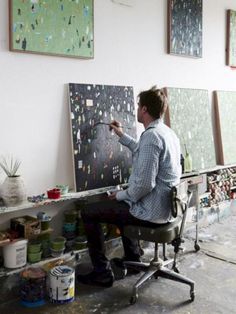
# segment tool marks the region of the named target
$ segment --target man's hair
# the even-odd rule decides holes
[[[140,92],[138,96],[139,98],[139,104],[142,108],[144,105],[147,109],[147,111],[153,118],[158,119],[164,114],[167,107],[167,99],[164,93],[161,89],[158,89],[154,86],[148,90]]]

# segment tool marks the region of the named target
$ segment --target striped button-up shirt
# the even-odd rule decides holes
[[[171,188],[179,183],[181,174],[180,155],[180,147],[179,140],[173,130],[164,124],[160,118],[149,124],[141,136],[138,142],[128,135],[125,134],[120,137],[119,142],[127,147],[132,151],[133,159],[132,172],[130,176],[127,189],[123,191],[119,191],[116,195],[117,201],[126,201],[130,206],[130,211],[132,215],[140,219],[156,223],[167,223],[171,218]]]

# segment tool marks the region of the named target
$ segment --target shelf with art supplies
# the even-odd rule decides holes
[[[1,231],[1,236],[2,240],[0,243],[2,247],[3,259],[2,263],[5,268],[17,268],[21,267],[25,265],[27,261],[31,263],[39,262],[45,254],[44,253],[47,248],[42,245],[44,244],[43,240],[45,237],[50,241],[50,235],[53,230],[50,226],[51,218],[44,213],[39,212],[37,217],[32,217],[27,215],[18,217],[15,217],[10,220],[10,228],[5,231]]]
[[[235,189],[231,189],[236,185],[236,167],[227,167],[229,168],[221,169],[210,173],[209,172],[207,176],[208,184],[208,192],[210,192],[209,202],[209,206],[217,205],[218,204],[225,201],[229,201],[235,197],[234,193],[231,192]]]
[[[7,206],[0,197],[0,215],[3,214],[22,210],[27,209],[40,207],[67,201],[74,200],[87,197],[95,197],[112,189],[116,188],[116,186],[110,186],[87,191],[75,192],[69,190],[67,193],[58,191],[61,190],[60,186],[67,186],[65,185],[56,185],[55,188],[48,189],[46,195],[45,193],[37,195],[29,196],[16,205],[12,206]],[[121,187],[124,187],[128,184],[122,184]]]
[[[70,193],[69,190],[69,186],[67,185],[56,185],[55,188],[49,189],[48,188],[47,192],[42,194],[25,197],[19,202],[13,206],[7,206],[7,205],[2,198],[2,200],[0,200],[0,214],[2,214],[21,210],[26,209],[35,208],[52,204],[69,200],[74,198],[74,193]]]

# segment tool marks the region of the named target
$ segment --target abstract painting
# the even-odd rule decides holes
[[[226,58],[226,64],[232,67],[236,67],[236,11],[231,10],[227,10],[227,39]]]
[[[168,0],[168,53],[176,55],[199,58],[202,57],[202,0]]]
[[[216,122],[217,140],[219,155],[219,163],[223,165],[228,165],[236,163],[236,144],[235,146],[236,132],[235,122],[236,120],[236,91],[215,91],[214,94],[215,106]]]
[[[182,152],[185,156],[185,145],[192,158],[193,164],[193,170],[207,169],[216,165],[215,154],[212,125],[211,110],[209,100],[208,92],[207,90],[180,88],[165,88],[165,91],[168,98],[168,108],[165,117],[166,124],[172,128],[176,133],[180,140]]]
[[[93,0],[75,0],[71,1],[65,0],[10,0],[9,12],[10,18],[10,51],[25,52],[81,58],[93,58],[94,54],[94,35]]]
[[[91,84],[79,84],[69,83],[69,100],[70,104],[73,156],[76,191],[81,191],[122,184],[127,182],[130,174],[132,162],[131,152],[125,147],[118,142],[118,136],[109,130],[109,123],[115,119],[122,123],[125,132],[135,138],[136,134],[135,112],[134,103],[133,88],[129,86],[95,85]]]

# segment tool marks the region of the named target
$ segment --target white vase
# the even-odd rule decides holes
[[[1,192],[1,196],[6,206],[10,207],[19,205],[25,201],[26,199],[26,191],[25,187],[24,182],[20,176],[14,176],[12,177],[6,177],[5,181],[3,182]]]

